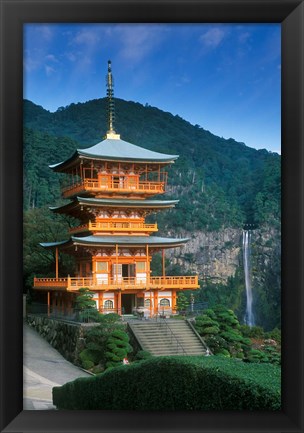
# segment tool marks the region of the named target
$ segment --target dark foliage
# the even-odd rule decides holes
[[[160,226],[164,229],[170,220],[170,229],[198,229],[217,230],[223,226],[239,227],[247,222],[261,224],[269,220],[279,221],[280,197],[280,156],[264,150],[257,151],[231,139],[227,140],[216,136],[198,126],[194,126],[179,117],[152,107],[116,99],[117,128],[123,139],[152,150],[181,155],[169,171],[169,185],[167,196],[180,199],[178,210],[172,210],[161,215]],[[50,113],[29,101],[24,101],[24,169],[25,176],[24,183],[25,209],[54,203],[59,197],[59,176],[53,174],[47,165],[63,160],[72,154],[76,148],[88,147],[102,141],[106,128],[106,99],[97,99],[84,103],[72,104],[66,107],[62,107],[54,113]]]
[[[218,410],[280,410],[281,405],[280,382],[280,369],[273,365],[247,364],[233,360],[217,359],[217,357],[159,357],[112,369],[100,375],[90,378],[81,378],[60,387],[53,388],[53,403],[60,409],[93,410]]]

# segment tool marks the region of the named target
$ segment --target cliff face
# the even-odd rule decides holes
[[[181,236],[190,238],[189,242],[182,248],[178,250],[173,250],[169,252],[173,264],[178,264],[184,269],[198,274],[200,278],[209,278],[216,282],[226,282],[228,277],[233,276],[242,262],[242,230],[238,229],[232,229],[228,228],[221,231],[209,232],[196,231],[191,233],[183,232]]]
[[[280,325],[281,309],[281,235],[280,230],[267,226],[253,232],[252,240],[251,253],[252,284],[253,296],[253,305],[256,324],[262,324],[268,330]]]
[[[173,264],[178,264],[187,271],[198,273],[200,277],[207,277],[211,278],[215,281],[224,282],[231,276],[233,276],[238,268],[243,266],[243,251],[242,247],[243,237],[243,229],[236,229],[228,228],[214,232],[206,232],[198,231],[190,233],[185,231],[181,232],[181,236],[190,238],[189,242],[182,248],[174,250],[170,250],[167,254]],[[266,225],[265,227],[251,231],[251,251],[252,273],[254,278],[262,282],[265,270],[277,264],[277,260],[280,255],[281,240],[279,231]],[[174,233],[168,233],[169,236],[174,236]]]
[[[204,281],[208,280],[214,284],[227,285],[226,293],[231,290],[231,286],[227,286],[228,278],[238,276],[238,287],[235,291],[233,303],[227,306],[234,309],[242,320],[246,306],[246,296],[243,257],[243,230],[227,228],[216,232],[183,232],[180,236],[191,238],[186,246],[178,250],[172,250],[167,253],[171,263],[179,265],[183,271],[187,271],[198,274],[200,279]],[[250,245],[251,279],[253,298],[253,309],[255,324],[269,330],[280,325],[281,279],[281,240],[280,229],[269,226],[264,226],[251,232]],[[202,291],[206,290],[203,283]]]

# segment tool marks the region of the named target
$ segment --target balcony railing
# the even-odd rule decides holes
[[[192,289],[199,288],[198,280],[198,276],[168,276],[164,277],[151,277],[147,279],[143,277],[135,277],[127,278],[123,277],[113,278],[108,278],[108,280],[99,281],[95,278],[91,277],[80,277],[54,278],[34,278],[34,288],[41,289],[64,289],[68,291],[76,291],[83,287],[87,287],[93,291],[103,291],[137,289],[141,290],[160,289]]]
[[[63,188],[62,189],[63,196],[66,198],[86,191],[90,192],[101,193],[110,193],[117,192],[127,194],[134,193],[157,194],[165,192],[165,182],[157,182],[143,181],[135,183],[131,183],[124,181],[123,182],[117,181],[112,181],[106,184],[100,184],[98,180],[94,179],[85,179],[85,180]]]
[[[143,233],[154,232],[158,231],[157,224],[147,224],[139,222],[123,222],[90,222],[86,224],[76,227],[69,229],[70,233],[77,233],[85,231],[102,232],[138,232]]]

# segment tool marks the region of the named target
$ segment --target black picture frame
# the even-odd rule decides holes
[[[1,258],[0,324],[1,328],[1,366],[0,427],[3,432],[181,432],[286,432],[290,433],[303,432],[303,269],[303,172],[304,64],[304,0],[175,0],[169,1],[89,0],[36,1],[24,0],[0,0],[1,10],[1,152],[0,156],[1,196],[1,231],[0,236]],[[62,411],[22,411],[22,283],[22,101],[22,46],[23,24],[35,22],[146,22],[177,22],[282,23],[282,156],[283,202],[282,282],[283,378],[283,406],[281,412],[172,412]]]

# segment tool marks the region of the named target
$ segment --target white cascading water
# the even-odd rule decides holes
[[[251,280],[250,265],[250,230],[243,230],[243,253],[244,271],[245,277],[246,299],[246,311],[244,319],[245,324],[251,327],[254,326],[254,317],[252,309],[252,303],[253,299],[252,294]]]

